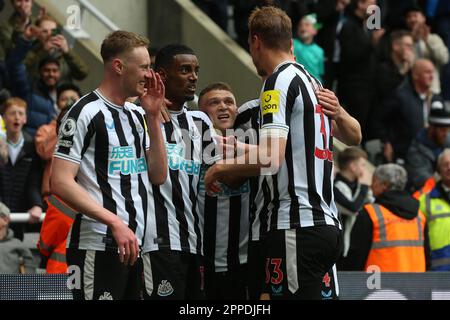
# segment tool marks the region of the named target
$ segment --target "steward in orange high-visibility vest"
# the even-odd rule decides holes
[[[381,272],[426,272],[426,267],[424,244],[425,216],[419,211],[416,217],[408,220],[393,213],[382,205],[376,204],[369,204],[364,207],[372,222],[373,226],[373,232],[372,245],[365,266],[366,271],[371,266],[378,266]]]
[[[66,243],[67,237],[74,219],[77,213],[54,195],[50,195],[47,200],[48,207],[45,218],[42,224],[39,242],[37,246],[42,255],[48,258],[46,268],[46,272],[50,274],[60,274],[67,273],[66,254]]]
[[[405,189],[407,178],[407,174],[404,168],[396,164],[388,164],[377,167],[373,175],[372,190],[376,199],[374,204],[366,204],[358,215],[352,230],[349,252],[344,262],[345,270],[354,270],[369,271],[378,270],[382,272],[425,272],[430,263],[430,255],[428,234],[425,217],[419,210],[419,202],[410,195]]]

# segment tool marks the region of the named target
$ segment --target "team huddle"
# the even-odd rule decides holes
[[[249,19],[249,46],[254,65],[264,82],[259,99],[250,101],[238,108],[231,87],[223,82],[210,84],[200,92],[197,111],[188,110],[187,102],[194,100],[199,73],[199,62],[193,50],[185,45],[168,45],[157,53],[153,71],[147,48],[148,40],[131,32],[115,31],[102,42],[101,53],[104,63],[104,76],[100,86],[73,105],[61,121],[51,180],[51,191],[77,212],[67,240],[67,265],[78,265],[82,273],[82,287],[73,291],[74,299],[258,299],[262,296],[272,299],[313,299],[336,298],[338,294],[335,265],[342,251],[341,228],[333,195],[333,136],[349,144],[358,144],[361,138],[359,123],[342,109],[333,93],[325,88],[293,58],[291,21],[283,11],[273,7],[264,7],[253,12]]]

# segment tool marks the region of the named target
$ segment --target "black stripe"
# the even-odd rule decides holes
[[[109,146],[109,137],[105,122],[105,118],[103,113],[99,112],[94,118],[95,122],[94,123],[96,129],[95,142],[95,152],[94,156],[95,166],[95,170],[98,184],[102,194],[103,203],[103,207],[113,213],[117,215],[117,205],[112,195],[112,190],[110,185],[108,182],[108,168]],[[109,226],[107,229],[105,242],[106,244],[106,248],[113,249],[117,249],[117,244],[112,234],[112,231]]]
[[[278,175],[272,175],[272,182],[273,194],[272,203],[273,207],[270,213],[271,225],[272,226],[273,226],[275,230],[278,229],[278,219],[280,204],[280,197],[278,189]]]
[[[170,170],[170,179],[172,182],[172,202],[175,207],[175,212],[176,216],[179,226],[179,230],[180,242],[181,248],[190,248],[189,243],[189,225],[187,220],[188,218],[187,216],[190,212],[189,208],[185,208],[183,197],[183,189],[180,182],[179,178],[182,173],[178,170]],[[186,114],[184,112],[177,117],[178,124],[182,130],[179,132],[185,135],[182,136],[185,153],[186,156],[188,151],[187,149],[189,138],[189,134],[186,138],[186,133],[189,132],[189,126],[186,118]]]
[[[92,119],[89,124],[87,128],[88,129],[83,142],[83,145],[81,153],[81,159],[83,159],[85,153],[89,147],[92,138],[95,133],[95,121]]]
[[[305,147],[306,169],[309,202],[312,208],[313,219],[314,225],[318,224],[323,224],[323,210],[320,205],[321,201],[320,195],[318,194],[315,179],[315,134],[316,130],[315,123],[315,107],[303,81],[300,84],[301,93],[303,98],[304,106],[304,133]]]
[[[78,119],[81,112],[84,106],[99,99],[99,97],[93,92],[91,92],[91,93],[85,96],[76,102],[70,109],[65,117],[65,119],[71,118],[76,122],[78,122]],[[65,146],[58,146],[58,148],[57,152],[68,155],[70,154],[70,149],[72,148]],[[68,145],[72,145],[74,136],[72,135],[70,136],[64,136],[59,139],[66,141]]]
[[[138,110],[132,110],[136,117],[139,121],[141,125],[145,132],[146,125],[146,120],[145,116],[141,114]],[[147,134],[148,133],[144,132],[143,137],[142,145],[142,149],[144,152],[144,156],[146,157]]]
[[[286,107],[286,123],[290,129],[287,140],[286,147],[285,156],[287,168],[288,176],[288,190],[290,197],[290,227],[294,228],[299,226],[299,205],[298,198],[295,191],[295,184],[293,164],[294,164],[292,145],[292,134],[299,135],[296,131],[296,127],[292,126],[291,122],[291,118],[296,98],[298,97],[299,93],[299,88],[301,80],[299,76],[295,76],[291,82],[289,86],[287,94]]]
[[[217,197],[210,197],[205,192],[204,217],[204,256],[210,261],[211,265],[215,265],[215,252],[216,244],[217,222]]]
[[[267,235],[268,229],[268,207],[271,201],[271,198],[270,189],[266,179],[264,178],[262,182],[261,187],[263,192],[264,200],[264,204],[262,209],[260,213],[259,212],[260,228],[260,239],[265,237]]]
[[[139,133],[138,133],[134,119],[130,111],[123,109],[128,118],[132,131],[134,138],[134,143],[136,151],[136,156],[139,160],[139,158],[144,157],[147,163],[147,159],[145,155],[145,149],[143,149],[140,143],[141,141]],[[144,238],[145,236],[146,227],[147,207],[147,191],[144,184],[142,178],[143,174],[149,175],[146,171],[145,173],[139,173],[137,177],[138,179],[138,192],[142,202],[143,215],[144,219]],[[137,116],[138,120],[143,119],[141,115]],[[144,131],[143,133],[144,140],[146,135]],[[144,128],[141,123],[142,130],[146,130]],[[152,168],[147,168],[150,170]]]
[[[69,248],[76,249],[78,249],[80,240],[80,231],[82,218],[82,214],[78,213],[76,216],[72,225],[70,241],[69,242]]]
[[[293,65],[304,74],[307,78],[309,82],[313,85],[313,81],[312,81],[313,79],[322,90],[323,88],[323,87],[320,81],[315,77],[307,72],[301,65],[295,64]],[[314,86],[313,87],[314,89]]]
[[[241,203],[241,195],[231,196],[229,199],[229,211],[228,240],[227,261],[228,271],[237,269],[240,265],[239,255],[240,243],[240,225],[242,212]]]
[[[125,209],[129,216],[129,220],[128,225],[130,229],[135,233],[137,228],[136,214],[137,214],[131,192],[131,174],[124,175],[121,171],[120,176],[120,181],[121,193],[124,199],[125,203]],[[116,133],[121,147],[128,147],[129,145],[126,139],[122,124],[120,120],[120,116],[119,112],[115,109],[108,106],[108,110],[111,112],[113,119]]]

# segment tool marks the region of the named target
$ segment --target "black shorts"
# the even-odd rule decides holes
[[[333,226],[317,226],[287,230],[276,230],[269,233],[267,239],[266,274],[266,292],[270,294],[271,299],[309,299],[320,300],[324,298],[322,294],[322,287],[325,275],[333,266],[336,262],[342,251],[342,238],[341,231],[337,228]]]
[[[142,300],[142,260],[139,258],[133,266],[126,266],[120,262],[119,254],[111,251],[99,251],[72,249],[68,248],[66,254],[68,266],[78,266],[81,275],[80,288],[75,287],[72,291],[74,300],[123,300],[125,299]]]
[[[197,300],[205,298],[204,283],[204,272],[203,259],[201,256],[179,251],[161,250],[143,254],[144,284],[144,299],[155,300]]]
[[[248,254],[248,284],[249,300],[259,300],[261,295],[265,290],[265,280],[266,276],[265,263],[267,254],[267,250],[266,246],[265,239],[261,239],[258,241],[249,241]]]
[[[248,268],[247,264],[241,265],[235,269],[224,272],[215,272],[213,265],[205,264],[205,291],[206,299],[211,300],[248,300]]]
[[[337,275],[336,265],[333,265],[333,266],[324,276],[322,280],[322,284],[321,293],[322,300],[338,300],[339,298],[339,288],[338,284]]]

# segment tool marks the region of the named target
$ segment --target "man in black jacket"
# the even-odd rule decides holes
[[[8,155],[8,161],[5,166],[0,167],[0,200],[13,212],[28,212],[30,215],[29,223],[38,223],[42,212],[43,203],[40,195],[41,173],[41,163],[36,153],[33,138],[22,129],[26,121],[26,102],[19,98],[10,98],[5,103],[3,115],[7,133]],[[16,238],[23,240],[24,226],[11,224],[11,228],[15,233]]]

